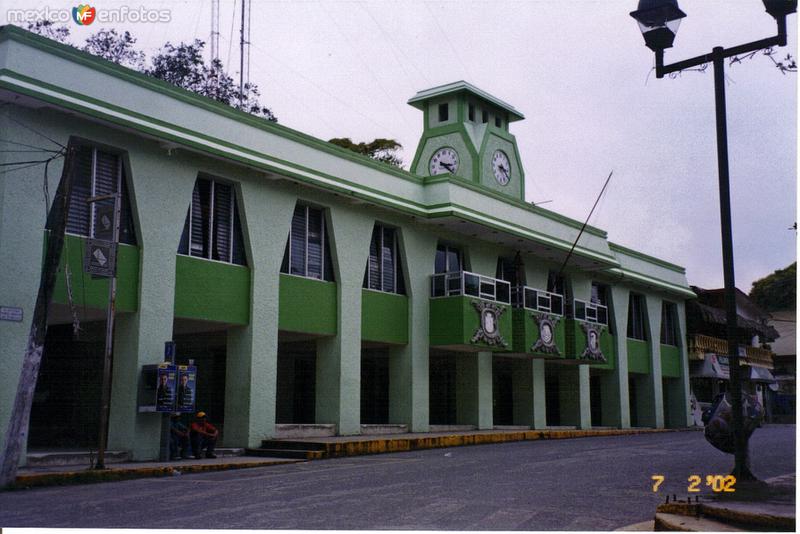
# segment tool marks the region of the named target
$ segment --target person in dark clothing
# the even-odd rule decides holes
[[[190,438],[190,433],[188,428],[181,422],[179,413],[172,413],[170,421],[170,460],[188,459],[191,455]]]
[[[219,432],[212,424],[207,421],[207,414],[201,411],[196,414],[196,420],[191,425],[190,433],[192,449],[197,459],[202,458],[202,453],[205,448],[205,458],[216,458],[214,451]]]

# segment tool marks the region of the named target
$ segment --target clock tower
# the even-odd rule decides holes
[[[498,193],[524,200],[524,175],[517,148],[516,139],[509,131],[509,122],[525,119],[523,115],[512,106],[466,82],[461,81],[421,91],[409,100],[409,104],[423,111],[424,121],[423,132],[410,170],[419,176],[436,177],[448,174]]]

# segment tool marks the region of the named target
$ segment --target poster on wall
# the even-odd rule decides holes
[[[156,412],[174,412],[176,386],[177,382],[177,373],[175,365],[165,364],[159,364],[157,371],[156,408]]]
[[[177,381],[178,379],[176,412],[195,412],[195,407],[196,383],[197,370],[195,365],[179,365],[177,369]]]

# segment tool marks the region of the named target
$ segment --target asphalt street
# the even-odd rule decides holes
[[[663,502],[667,493],[687,496],[688,477],[729,473],[733,458],[711,447],[697,430],[671,433],[510,443],[326,460],[243,470],[97,484],[0,492],[0,527],[166,528],[311,529],[520,530],[609,530],[652,518],[657,504]],[[753,471],[762,479],[795,472],[795,426],[770,426],[757,430],[751,441]],[[662,475],[666,478],[657,493],[652,492],[652,475]],[[712,491],[703,485],[703,495]]]

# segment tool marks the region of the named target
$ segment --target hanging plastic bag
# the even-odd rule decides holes
[[[733,415],[730,392],[717,396],[709,409],[704,412],[703,419],[705,426],[704,434],[707,441],[716,448],[726,453],[733,454],[735,450],[735,442],[733,432]],[[763,408],[756,396],[743,393],[742,398],[743,424],[745,434],[748,439],[760,424],[764,414]]]

